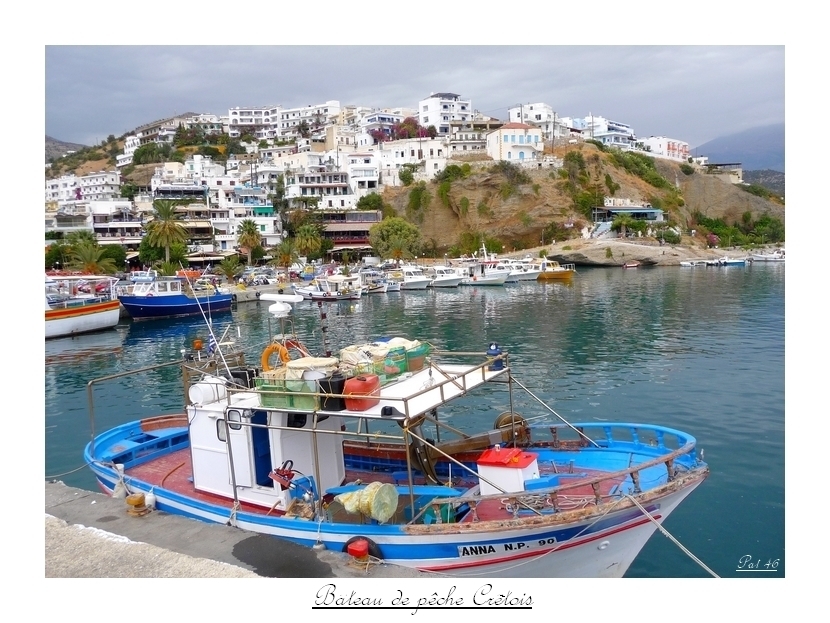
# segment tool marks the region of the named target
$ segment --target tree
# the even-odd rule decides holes
[[[87,243],[94,245],[97,245],[97,240],[94,233],[89,230],[77,230],[69,233],[65,238],[66,242],[70,247],[74,247],[80,244]]]
[[[392,257],[397,260],[419,252],[421,244],[421,234],[418,228],[401,217],[393,217],[384,220],[372,226],[370,230],[370,242],[375,252],[382,257],[387,258]]]
[[[116,267],[112,258],[104,257],[104,252],[103,248],[88,242],[83,242],[74,246],[70,253],[70,267],[83,273],[88,274],[110,274],[116,272]]]
[[[620,231],[621,237],[625,237],[627,229],[631,228],[634,224],[634,219],[628,214],[622,214],[616,217],[615,217],[612,223],[611,229],[616,231]]]
[[[252,262],[252,256],[254,248],[261,246],[261,235],[258,225],[251,219],[244,219],[238,226],[237,232],[239,245],[247,249],[248,261],[249,266]]]
[[[321,233],[316,225],[308,223],[299,228],[296,232],[294,242],[297,252],[303,255],[307,256],[311,254],[318,253],[322,245],[322,238]]]
[[[64,268],[71,253],[71,247],[62,240],[59,240],[52,243],[47,249],[45,255],[45,266],[46,270],[51,270],[57,268]]]
[[[162,259],[164,251],[160,248],[152,245],[149,240],[148,236],[144,236],[140,242],[138,259],[143,265],[151,266]]]
[[[101,259],[108,258],[112,260],[118,270],[125,268],[126,264],[126,251],[124,247],[120,245],[107,245],[102,247],[102,252]]]
[[[310,134],[310,129],[308,123],[304,120],[299,123],[297,127],[297,131],[302,138],[309,138]]]
[[[272,255],[273,259],[270,263],[285,269],[286,282],[289,280],[289,267],[298,260],[298,255],[293,239],[286,238],[272,250]]]
[[[176,209],[180,202],[172,200],[158,199],[153,201],[153,219],[145,227],[149,243],[154,246],[164,248],[165,252],[165,262],[170,262],[170,247],[175,243],[186,243],[189,238],[187,230],[179,222],[180,216]]]
[[[234,282],[237,276],[242,273],[243,267],[240,265],[238,256],[234,255],[223,259],[217,267],[217,271],[226,278],[227,282]]]
[[[380,194],[373,192],[362,197],[358,200],[355,207],[359,210],[376,210],[383,211],[384,203]]]

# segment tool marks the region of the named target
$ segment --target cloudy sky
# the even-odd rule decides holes
[[[682,46],[332,46],[167,46],[45,45],[45,134],[59,140],[92,145],[112,134],[120,136],[145,123],[187,112],[226,114],[231,107],[283,106],[295,107],[337,100],[343,105],[414,108],[433,92],[451,92],[470,99],[475,110],[505,120],[509,106],[539,102],[550,104],[559,116],[584,117],[593,114],[631,125],[638,136],[662,135],[684,140],[692,147],[748,128],[784,122],[784,45]]]

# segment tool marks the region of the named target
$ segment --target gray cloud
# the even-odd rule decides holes
[[[508,107],[519,103],[546,102],[561,116],[581,117],[592,113],[631,125],[638,136],[664,135],[686,141],[692,146],[745,129],[784,121],[784,46],[187,46],[97,46],[45,46],[46,134],[60,140],[93,145],[110,134],[118,136],[148,122],[186,112],[226,114],[229,107],[281,105],[291,107],[330,101],[376,107],[414,107],[432,92],[449,91],[471,99],[474,109],[504,120]]]

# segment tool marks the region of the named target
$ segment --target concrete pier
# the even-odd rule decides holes
[[[231,526],[207,523],[158,511],[139,516],[130,514],[125,500],[111,498],[103,494],[69,487],[60,482],[46,482],[45,487],[45,578],[231,578],[254,577],[307,578],[355,578],[364,577],[387,578],[412,578],[426,575],[411,569],[383,563],[359,564],[344,553],[305,547],[272,536],[248,532]]]

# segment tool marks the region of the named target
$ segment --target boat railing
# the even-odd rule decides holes
[[[700,464],[695,452],[696,442],[694,438],[679,431],[660,426],[625,423],[607,424],[579,424],[580,434],[584,433],[585,429],[597,429],[602,431],[602,449],[612,449],[629,450],[632,456],[652,455],[634,462],[624,469],[592,476],[585,474],[574,474],[572,459],[564,472],[559,472],[553,462],[555,476],[569,476],[565,482],[522,492],[506,492],[484,495],[469,491],[459,496],[436,497],[430,501],[430,505],[452,504],[457,506],[469,503],[474,514],[476,504],[490,500],[498,500],[510,506],[515,518],[522,509],[540,514],[540,506],[558,512],[570,509],[566,506],[601,505],[610,499],[618,500],[627,493],[640,494],[643,486],[641,474],[652,467],[664,466],[665,474],[656,473],[650,477],[652,481],[669,484],[679,477],[684,469],[689,470]],[[418,437],[420,441],[434,452],[496,488],[500,488],[426,439]],[[550,447],[560,450],[568,449],[558,439],[558,430],[566,430],[571,425],[561,424],[550,427],[554,440]],[[584,437],[570,442],[571,447],[591,451]],[[566,497],[570,492],[590,487],[592,495],[579,494],[577,499]],[[640,443],[639,439],[644,430],[653,433],[653,443]],[[675,437],[680,447],[669,449],[665,444],[667,434]],[[415,523],[428,508],[427,504],[409,523]],[[613,483],[608,494],[601,493],[605,483]],[[548,447],[544,445],[530,444],[522,448],[532,451],[534,447]],[[627,437],[623,440],[615,439],[614,430]],[[630,478],[629,491],[624,491],[623,486]]]

